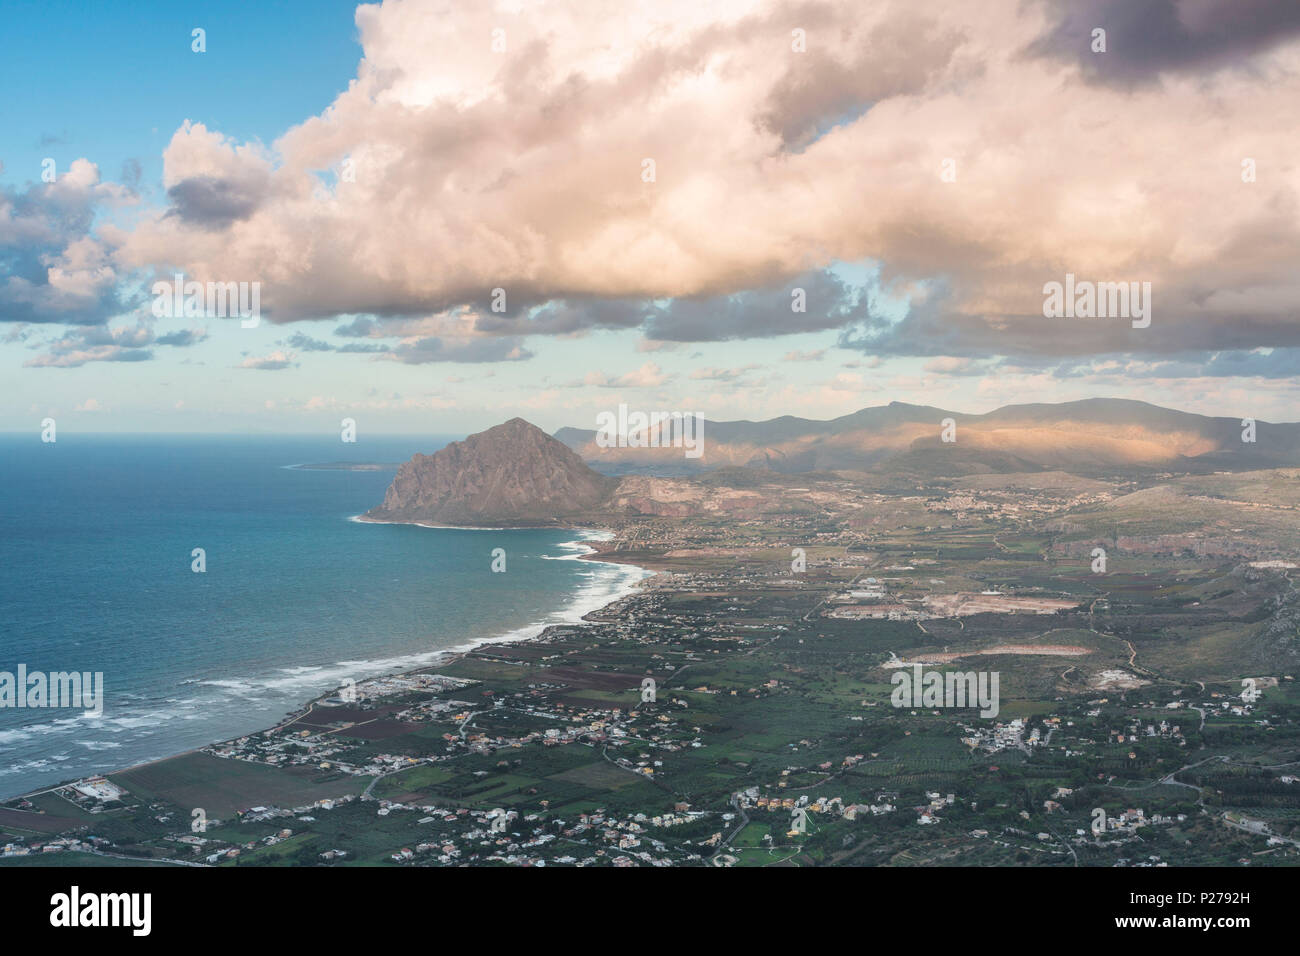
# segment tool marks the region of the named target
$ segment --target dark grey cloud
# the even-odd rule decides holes
[[[815,270],[796,277],[781,285],[723,295],[655,301],[627,298],[553,300],[528,309],[521,308],[518,315],[481,313],[475,321],[475,331],[493,335],[561,335],[593,330],[641,329],[647,339],[662,342],[698,342],[770,337],[839,328],[870,313],[867,291],[844,282],[829,270]],[[354,323],[348,334],[371,334],[372,326]],[[794,311],[795,289],[802,290],[805,311]]]
[[[920,17],[908,16],[879,23],[869,32],[848,26],[851,53],[842,60],[819,47],[817,19],[806,30],[814,52],[787,58],[788,67],[772,88],[758,120],[759,126],[779,136],[785,149],[798,152],[837,125],[856,119],[881,100],[920,92],[947,67],[963,39],[955,30]],[[795,16],[790,22],[804,24],[807,20]],[[826,29],[842,29],[828,25]]]
[[[203,341],[208,337],[205,329],[183,329],[158,336],[154,341],[158,346],[188,347]]]
[[[524,347],[521,340],[512,337],[498,338],[477,338],[464,341],[458,340],[447,340],[433,335],[394,347],[390,353],[394,359],[405,364],[423,364],[433,362],[460,362],[471,363],[527,360],[534,354]]]
[[[490,305],[484,305],[475,322],[476,332],[495,335],[562,335],[594,329],[630,329],[640,327],[650,314],[649,304],[641,299],[617,298],[604,299],[583,298],[579,299],[559,299],[536,304],[522,304],[512,312],[504,313],[491,312]]]
[[[205,329],[183,329],[158,336],[149,325],[138,322],[136,326],[111,328],[106,325],[90,325],[66,329],[60,337],[34,343],[31,347],[41,351],[40,355],[24,363],[25,367],[64,368],[80,367],[93,362],[136,362],[152,360],[155,356],[153,347],[187,347],[207,339],[207,334]]]
[[[994,359],[977,365],[979,374],[1047,374],[1056,379],[1069,380],[1110,377],[1127,381],[1159,379],[1234,378],[1293,379],[1300,364],[1300,347],[1267,350],[1243,349],[1210,353],[1191,351],[1151,358],[1120,352],[1059,359],[1047,355]],[[946,374],[966,374],[961,371],[950,371]]]
[[[852,322],[868,320],[871,314],[869,290],[846,283],[829,270],[805,273],[779,286],[720,296],[676,300],[650,306],[645,332],[649,339],[699,342],[777,336],[840,328]],[[794,290],[803,290],[806,312],[793,312]]]
[[[1229,354],[1263,348],[1283,350],[1300,347],[1300,323],[1269,311],[1267,302],[1262,307],[1221,305],[1213,297],[1226,290],[1179,277],[1170,285],[1154,284],[1151,293],[1151,322],[1148,328],[1133,328],[1130,318],[1046,318],[1040,311],[1014,314],[974,313],[960,309],[952,287],[944,281],[931,282],[927,297],[914,302],[902,320],[874,314],[853,322],[840,332],[838,346],[881,356],[1008,356],[1047,367],[1058,361],[1124,355],[1154,360],[1199,352],[1207,359],[1215,353]],[[1027,301],[1043,302],[1037,280],[1025,285]],[[1043,275],[1042,281],[1060,281],[1062,276]]]
[[[522,335],[505,334],[517,326],[519,321],[506,318],[495,324],[494,334],[468,338],[449,336],[425,335],[395,344],[372,342],[352,342],[335,346],[323,341],[295,335],[287,341],[308,350],[329,350],[341,353],[374,354],[406,364],[423,364],[436,362],[483,363],[503,361],[523,361],[533,357],[534,353],[525,347]],[[378,319],[367,316],[359,316],[337,327],[333,333],[341,337],[376,339],[408,338],[412,333],[408,323],[394,319]]]
[[[750,338],[763,338],[840,328],[871,315],[870,290],[847,283],[830,270],[812,270],[782,284],[721,295],[659,300],[625,298],[552,300],[530,308],[522,306],[516,314],[478,313],[474,330],[491,335],[564,335],[599,329],[608,330],[640,329],[648,340],[659,342],[703,342]],[[375,324],[359,321],[338,330],[339,334],[375,335]],[[801,290],[804,311],[795,311],[795,290]]]
[[[152,330],[142,324],[131,328],[111,329],[105,326],[86,326],[68,329],[59,338],[38,343],[31,347],[41,349],[41,354],[23,363],[27,368],[77,368],[93,362],[138,362],[153,359],[153,353],[149,347],[155,342]]]
[[[1254,377],[1270,379],[1294,379],[1300,366],[1300,347],[1265,350],[1246,349],[1216,352],[1208,356],[1196,353],[1173,357],[1166,360],[1147,363],[1142,367],[1128,367],[1125,374],[1134,377],[1162,378],[1201,377],[1207,378],[1232,377]]]
[[[338,345],[297,332],[280,343],[305,352],[331,352],[361,354],[386,353],[391,351],[390,347],[379,343],[346,343],[342,345]]]
[[[1294,379],[1300,371],[1300,347],[1274,349],[1265,353],[1257,350],[1222,352],[1216,353],[1208,361],[1197,365],[1193,375],[1218,376],[1254,376],[1279,379]]]
[[[698,342],[770,337],[839,328],[870,313],[868,291],[846,283],[829,270],[814,270],[798,276],[781,285],[721,295],[655,301],[627,298],[605,299],[571,299],[550,301],[515,315],[480,313],[474,325],[478,332],[497,335],[561,335],[597,329],[642,329],[648,340],[671,342]],[[794,311],[796,289],[802,290],[804,311]]]
[[[334,334],[345,337],[356,337],[360,338],[369,337],[379,329],[379,322],[371,317],[361,316],[339,326],[334,330]]]
[[[1058,17],[1053,27],[1029,48],[1028,53],[1077,63],[1090,81],[1125,86],[1156,80],[1160,73],[1202,71],[1243,64],[1250,58],[1300,33],[1300,4],[1294,0],[1074,0],[1064,3],[1054,0],[1045,6]],[[1092,53],[1092,31],[1097,28],[1106,30],[1106,53]]]
[[[335,347],[329,343],[299,332],[292,335],[281,343],[303,351],[333,351]]]
[[[253,214],[268,195],[265,183],[258,181],[239,182],[208,176],[194,176],[178,182],[166,191],[173,206],[167,216],[177,216],[187,223],[213,229],[224,228]]]

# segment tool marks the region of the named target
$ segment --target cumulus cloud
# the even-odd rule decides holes
[[[189,347],[207,339],[207,330],[200,328],[191,328],[178,330],[158,336],[154,339],[155,343],[162,346],[183,347]]]
[[[239,368],[272,371],[288,369],[296,366],[295,353],[277,350],[265,356],[248,356],[240,364]]]
[[[171,208],[166,215],[177,218],[186,225],[206,229],[220,229],[247,218],[255,212],[270,192],[273,169],[271,160],[258,144],[239,145],[200,124],[187,120],[173,137],[165,155],[164,182]]]
[[[207,338],[206,330],[201,328],[182,329],[159,335],[147,323],[139,322],[134,326],[81,326],[68,329],[56,337],[35,341],[31,348],[42,350],[42,354],[24,363],[25,367],[73,368],[94,362],[131,362],[148,361],[154,357],[153,346],[174,347],[189,347]]]
[[[391,354],[402,362],[526,357],[522,336],[637,327],[652,341],[708,341],[843,328],[842,345],[876,354],[1051,356],[1300,347],[1294,302],[1300,301],[1300,183],[1287,116],[1300,94],[1295,4],[1262,0],[1107,0],[1100,4],[883,0],[879,3],[673,0],[631,7],[622,1],[443,5],[417,0],[391,0],[356,10],[364,56],[355,81],[322,113],[292,128],[266,150],[189,122],[176,131],[164,155],[169,205],[131,230],[107,231],[120,269],[178,266],[200,280],[261,280],[264,312],[272,322],[344,315],[386,319],[464,313],[473,326],[453,343],[442,333],[403,337]],[[1151,281],[1155,299],[1153,326],[1141,331],[1111,320],[1044,320],[1042,286],[1069,273],[1094,281]],[[904,317],[875,309],[871,292],[839,278],[835,263],[877,263],[880,288],[911,303]],[[1111,28],[1106,60],[1080,53],[1081,28]],[[1242,182],[1243,158],[1258,162],[1257,181]],[[794,288],[807,289],[807,311],[790,308]],[[492,289],[506,291],[507,311],[491,311]],[[490,50],[493,28],[505,29],[506,51]],[[806,50],[793,49],[791,28],[806,30]]]
[[[41,342],[37,347],[44,349],[44,353],[23,363],[25,367],[71,368],[79,367],[91,362],[132,362],[149,360],[154,354],[147,348],[155,342],[153,332],[146,326],[139,324],[133,327],[124,326],[113,328],[102,326],[86,326],[67,330],[61,337]]]
[[[98,167],[80,158],[52,182],[29,185],[24,189],[0,187],[0,321],[94,324],[121,310],[117,289],[119,275],[110,258],[110,250],[91,232],[97,210],[132,201],[132,192],[121,186],[101,182]]]

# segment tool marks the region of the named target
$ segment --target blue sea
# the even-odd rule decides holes
[[[0,707],[0,796],[11,796],[57,782],[120,769],[270,726],[302,703],[343,683],[436,661],[445,652],[489,640],[536,635],[546,624],[571,621],[627,592],[646,573],[636,568],[576,560],[595,533],[557,530],[456,530],[357,522],[354,517],[381,502],[393,471],[307,470],[296,465],[345,461],[396,463],[446,445],[450,438],[380,436],[346,445],[336,437],[88,436],[60,433],[56,443],[45,444],[35,435],[0,435],[0,670],[103,672],[105,708],[98,717],[79,709]],[[506,573],[492,573],[492,550],[506,549]],[[205,549],[206,572],[192,571],[193,549]]]

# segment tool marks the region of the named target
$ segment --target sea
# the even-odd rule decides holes
[[[0,706],[0,798],[143,763],[271,726],[310,699],[353,681],[421,666],[480,643],[536,636],[546,625],[569,622],[630,592],[647,572],[634,567],[579,560],[600,532],[549,529],[475,530],[359,522],[356,516],[381,502],[394,472],[302,467],[338,463],[395,463],[439,449],[455,436],[381,436],[350,442],[312,436],[86,436],[60,432],[55,443],[43,443],[38,435],[0,435],[0,673],[101,672],[104,709]],[[492,571],[496,548],[504,551],[504,571]],[[196,571],[195,549],[202,549],[204,571]]]

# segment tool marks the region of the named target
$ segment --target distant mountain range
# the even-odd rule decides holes
[[[875,471],[933,476],[1059,470],[1086,475],[1133,471],[1238,471],[1300,464],[1300,424],[1255,423],[1255,442],[1242,442],[1242,417],[1210,417],[1169,409],[1138,401],[1100,398],[1066,403],[1009,405],[980,416],[896,402],[824,421],[785,416],[765,421],[704,422],[702,456],[688,460],[680,447],[600,447],[595,430],[562,427],[554,435],[592,467],[608,475],[638,474],[687,475],[703,470],[740,466],[789,473],[842,470]],[[942,421],[952,419],[956,426],[954,442],[941,441]]]
[[[705,422],[702,457],[688,460],[682,448],[600,447],[595,432],[564,428],[553,437],[518,417],[427,455],[418,454],[399,467],[382,503],[362,517],[367,520],[492,527],[564,525],[616,515],[689,514],[755,506],[741,489],[764,483],[767,476],[838,472],[872,472],[900,480],[1052,472],[1083,476],[1171,472],[1200,474],[1268,469],[1300,464],[1300,424],[1255,423],[1255,442],[1243,442],[1240,418],[1211,418],[1127,400],[1097,399],[1070,403],[1008,406],[980,416],[900,403],[870,408],[826,422],[787,417],[761,422]],[[955,426],[954,442],[942,441],[945,418]]]

